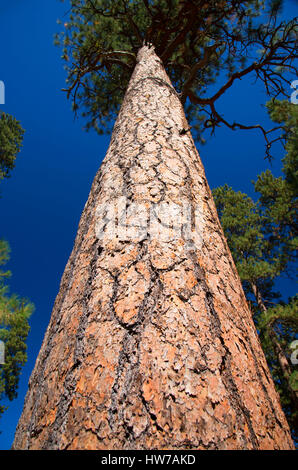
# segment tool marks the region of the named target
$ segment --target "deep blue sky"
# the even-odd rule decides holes
[[[53,304],[59,289],[60,280],[74,241],[78,222],[89,192],[92,180],[107,150],[109,138],[83,131],[81,121],[75,121],[70,104],[61,90],[65,85],[65,73],[60,56],[62,51],[53,45],[53,34],[58,31],[57,18],[63,19],[68,2],[36,0],[0,0],[0,80],[4,81],[6,88],[6,103],[0,109],[15,116],[26,130],[24,144],[11,178],[1,184],[0,213],[0,237],[9,240],[12,252],[8,268],[12,271],[13,275],[9,283],[11,291],[32,300],[37,307],[31,320],[31,330],[28,341],[28,361],[21,376],[18,399],[12,402],[0,421],[0,449],[9,449],[12,443],[17,422],[21,413],[28,382],[49,321]],[[199,149],[211,188],[228,183],[237,190],[253,195],[251,181],[256,179],[256,175],[269,166],[264,159],[264,140],[257,131],[242,131],[234,132],[221,128],[216,136],[206,145]],[[270,127],[263,105],[267,99],[261,88],[250,79],[243,81],[221,99],[220,108],[225,110],[225,117],[249,124],[259,122]],[[284,14],[292,19],[297,12],[295,0],[287,0]],[[272,168],[275,175],[280,175],[281,149],[276,155]],[[286,297],[294,293],[294,285],[286,282],[280,284]]]

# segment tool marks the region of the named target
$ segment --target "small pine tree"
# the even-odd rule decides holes
[[[8,295],[8,287],[5,281],[10,275],[10,271],[0,271],[0,341],[4,342],[5,354],[5,360],[4,364],[0,365],[0,403],[5,397],[11,401],[17,397],[17,393],[20,374],[22,368],[26,362],[27,358],[26,350],[27,350],[26,342],[29,331],[29,320],[34,308],[32,303],[15,295]],[[0,265],[6,264],[9,259],[9,246],[6,241],[0,240]],[[0,418],[6,408],[5,406],[0,404]]]
[[[15,166],[15,159],[21,148],[23,139],[24,131],[19,121],[18,121],[12,116],[2,112],[0,112],[0,181],[4,178],[9,176],[11,171]]]

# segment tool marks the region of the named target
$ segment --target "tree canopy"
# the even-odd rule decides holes
[[[297,57],[297,23],[296,18],[289,22],[279,21],[279,14],[282,4],[281,0],[262,1],[258,0],[214,0],[210,1],[196,0],[72,0],[68,18],[63,25],[63,31],[57,37],[57,43],[63,44],[63,55],[68,73],[68,96],[72,96],[74,109],[82,108],[82,115],[87,117],[87,128],[94,127],[99,133],[110,129],[111,122],[117,114],[130,77],[135,65],[137,51],[145,43],[153,44],[167,71],[185,107],[187,118],[202,141],[202,131],[208,127],[212,131],[223,123],[232,129],[260,129],[264,135],[269,154],[271,130],[267,131],[259,124],[230,123],[217,111],[216,102],[236,81],[249,74],[263,82],[268,95],[275,98],[288,96],[292,75],[295,79],[298,72],[294,62]]]

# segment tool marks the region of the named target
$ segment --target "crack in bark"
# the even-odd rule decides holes
[[[64,383],[64,390],[57,407],[57,413],[53,424],[51,433],[48,439],[44,444],[44,449],[51,448],[59,448],[59,442],[64,432],[65,427],[67,424],[67,413],[71,405],[72,399],[73,399],[76,385],[78,379],[79,371],[82,366],[84,359],[84,351],[85,331],[88,324],[88,318],[91,312],[90,310],[88,301],[92,295],[92,284],[96,274],[96,268],[95,264],[98,256],[98,240],[93,245],[92,249],[93,253],[90,264],[89,271],[89,275],[86,281],[82,303],[83,311],[81,315],[79,325],[77,331],[74,351],[73,364],[66,376]]]
[[[140,91],[142,94],[143,88],[143,86],[142,86],[144,82],[149,80],[154,82],[157,85],[162,87],[166,87],[172,94],[180,100],[179,95],[172,85],[165,80],[162,79],[156,76],[151,76],[149,75],[145,77],[140,79],[136,82],[135,83],[133,87],[129,87],[126,94],[126,97],[129,97],[130,94],[133,94],[135,98],[136,91]]]
[[[225,344],[223,337],[223,333],[220,321],[213,304],[212,294],[209,290],[205,280],[205,276],[197,262],[195,253],[191,252],[191,257],[195,267],[197,278],[202,285],[205,292],[206,306],[208,315],[210,320],[211,332],[214,338],[218,338],[224,351],[220,368],[220,374],[223,379],[224,383],[229,394],[231,405],[235,410],[236,415],[239,425],[239,430],[242,434],[243,444],[244,442],[244,448],[248,448],[248,442],[243,427],[243,423],[241,423],[241,416],[243,416],[248,427],[250,435],[250,441],[255,449],[259,448],[257,437],[254,431],[249,411],[244,405],[240,397],[240,395],[232,376],[230,360],[231,353]]]
[[[149,323],[155,307],[155,298],[159,296],[154,294],[154,290],[157,290],[156,285],[156,274],[151,270],[150,281],[150,285],[144,296],[142,303],[139,308],[137,318],[133,324],[128,324],[120,320],[118,316],[114,312],[113,316],[118,322],[120,326],[126,330],[125,336],[122,341],[122,348],[119,354],[118,360],[118,364],[111,393],[111,402],[108,413],[108,420],[111,430],[115,432],[117,427],[123,423],[126,433],[126,437],[130,436],[133,440],[133,431],[125,421],[124,414],[125,404],[131,388],[136,382],[136,377],[139,373],[140,345],[142,336],[145,326]],[[136,264],[141,258],[140,255],[136,261],[131,264]],[[114,302],[115,298],[116,291],[114,291]],[[112,303],[110,307],[114,310]]]

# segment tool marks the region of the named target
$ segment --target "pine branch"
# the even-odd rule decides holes
[[[216,49],[220,43],[216,43],[215,45],[209,46],[204,49],[204,54],[202,59],[194,65],[190,71],[188,78],[185,82],[183,87],[181,99],[182,104],[185,104],[186,99],[191,88],[196,78],[197,73],[199,69],[201,69],[206,66],[212,54]]]

